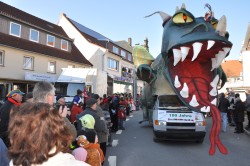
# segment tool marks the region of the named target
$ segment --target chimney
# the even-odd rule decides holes
[[[146,36],[146,39],[144,41],[144,47],[145,47],[147,51],[149,51],[148,42],[148,38]]]
[[[132,45],[132,38],[128,38],[128,42],[131,47]]]

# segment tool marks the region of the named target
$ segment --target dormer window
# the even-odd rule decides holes
[[[68,51],[68,41],[62,39],[61,42],[61,49],[67,51]]]
[[[123,50],[121,50],[121,56],[124,58],[126,58],[126,52]]]
[[[21,25],[13,22],[10,22],[10,35],[16,36],[19,37],[21,36]]]
[[[129,52],[128,56],[128,60],[131,61],[132,61],[132,56]]]
[[[39,41],[39,31],[32,29],[30,29],[30,38],[28,38],[32,41],[37,42]]]
[[[113,46],[113,52],[117,54],[119,54],[119,49],[117,47]]]
[[[53,47],[55,46],[55,37],[51,35],[47,35],[47,45]]]

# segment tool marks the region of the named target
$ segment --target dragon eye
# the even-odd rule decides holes
[[[173,22],[178,24],[187,23],[193,22],[193,19],[191,17],[184,13],[180,13],[176,15],[173,17]]]

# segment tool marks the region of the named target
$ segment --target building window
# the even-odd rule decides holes
[[[61,40],[61,49],[64,50],[68,51],[68,41],[64,40]]]
[[[126,58],[126,52],[123,50],[121,50],[121,56],[124,58]]]
[[[33,62],[34,64],[33,59],[34,61],[33,57],[31,57],[25,56],[24,59],[23,63],[23,67],[24,69],[33,70]]]
[[[128,56],[128,60],[131,61],[132,61],[132,56],[129,52]]]
[[[50,46],[54,47],[55,43],[55,37],[50,35],[47,35],[47,45]]]
[[[32,29],[30,29],[30,40],[36,42],[40,41],[39,40],[39,31]]]
[[[4,66],[4,52],[2,51],[0,51],[0,66]]]
[[[115,59],[108,58],[108,68],[114,70],[118,71],[119,67],[119,61],[113,60]]]
[[[49,61],[48,64],[48,72],[53,73],[57,72],[56,71],[56,62],[54,61]]]
[[[119,49],[117,47],[113,46],[113,52],[117,54],[119,54]]]
[[[68,65],[68,68],[75,68],[75,65]]]
[[[10,35],[16,36],[19,37],[21,36],[21,25],[13,22],[11,22],[10,25]]]

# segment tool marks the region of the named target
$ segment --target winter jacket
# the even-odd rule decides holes
[[[7,166],[9,163],[8,154],[7,156],[8,150],[1,138],[0,139],[0,165],[3,166]]]
[[[106,126],[105,127],[105,130],[102,132],[97,133],[98,137],[98,142],[100,143],[107,142],[107,133],[108,133],[107,129],[108,131],[107,126],[107,122],[106,122],[104,114],[102,109],[98,104],[96,110],[98,116],[100,117],[102,125]]]
[[[51,157],[46,161],[41,164],[39,164],[39,166],[86,166],[90,166],[90,165],[82,161],[79,161],[74,158],[74,156],[68,153],[64,153],[60,152],[55,155],[56,156]],[[13,166],[13,162],[11,159],[10,166]],[[35,165],[32,164],[31,166],[35,166]],[[36,166],[37,166],[38,166],[37,164]]]
[[[228,99],[224,98],[226,97],[221,97],[219,101],[219,103],[218,107],[221,113],[222,112],[227,113],[228,112],[228,108],[230,105]]]
[[[86,163],[90,164],[92,166],[101,166],[101,163],[100,154],[96,148],[86,148],[87,152],[87,154]]]
[[[8,148],[10,145],[8,135],[8,127],[10,116],[10,114],[11,110],[15,109],[18,107],[14,104],[17,103],[17,102],[13,100],[15,99],[8,98],[5,103],[1,106],[0,111],[0,139],[1,137],[3,141]],[[12,100],[9,100],[10,99]]]
[[[246,99],[245,103],[246,111],[249,112],[250,112],[250,94],[246,94]]]
[[[97,111],[92,109],[89,107],[88,106],[85,110],[76,116],[77,122],[77,131],[83,130],[82,129],[82,125],[80,119],[83,116],[87,114],[89,114],[93,116],[95,120],[95,124],[94,128],[97,133],[98,137],[99,140],[100,139],[102,138],[99,138],[99,134],[100,135],[104,132],[106,132],[106,128],[103,121],[104,120],[100,120],[102,119],[97,115]]]
[[[69,119],[66,117],[64,117],[64,121],[66,125],[70,131],[71,135],[73,136],[73,140],[71,141],[74,141],[77,136],[77,132],[75,126],[74,125],[70,123]]]
[[[244,114],[245,106],[243,102],[238,98],[235,99],[236,103],[235,103],[234,118],[235,122],[244,122]]]

